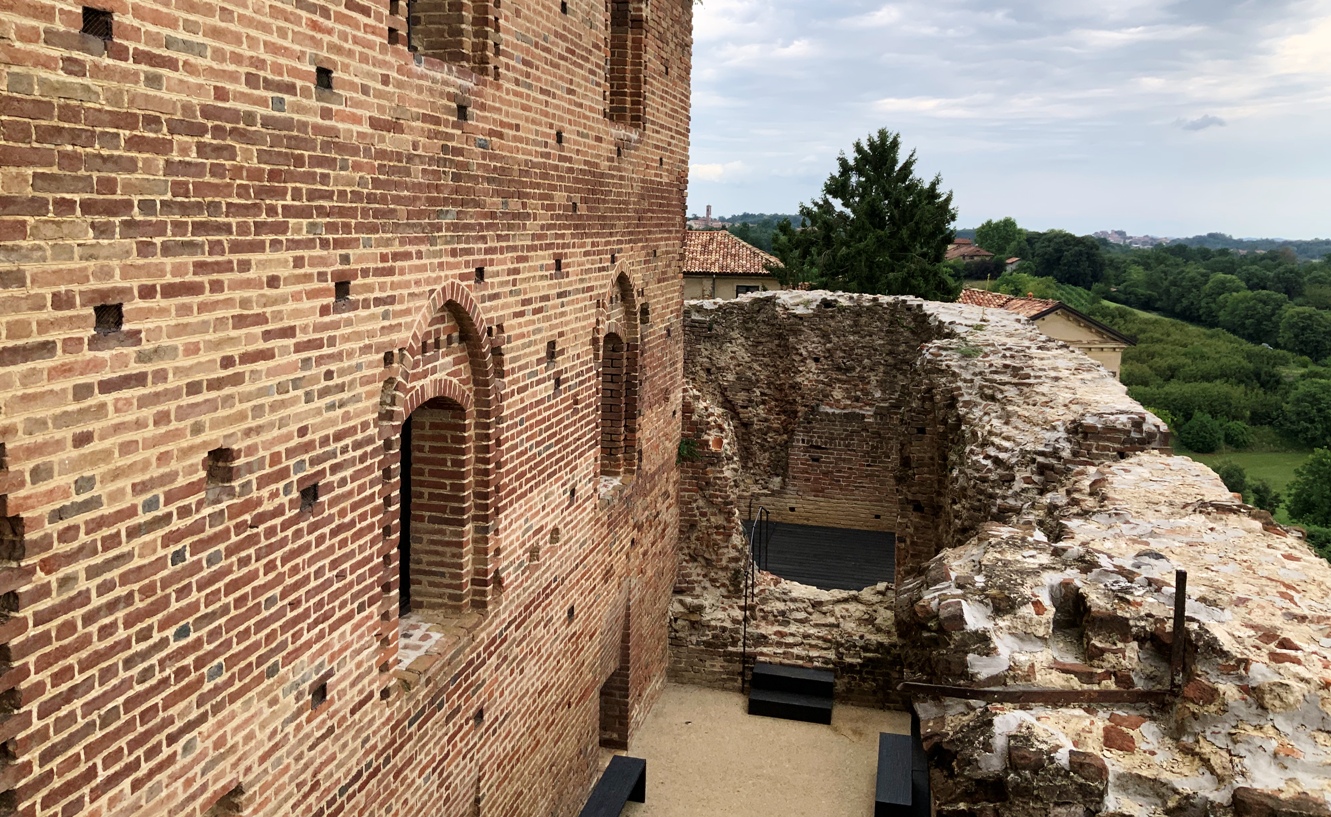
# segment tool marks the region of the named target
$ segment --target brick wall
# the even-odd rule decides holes
[[[593,781],[601,740],[600,689],[628,654],[622,723],[630,740],[663,681],[676,530],[676,457],[681,374],[680,271],[688,138],[691,2],[630,3],[631,47],[621,65],[642,100],[634,113],[610,112],[611,4],[598,0],[419,3],[415,12],[461,14],[453,42],[436,46],[403,0],[296,3],[232,0],[211,4],[97,0],[113,16],[110,40],[83,33],[80,5],[37,0],[0,8],[0,460],[5,658],[0,813],[127,815],[573,815]],[[466,601],[419,623],[428,640],[404,642],[398,604],[402,422],[417,413],[428,451],[438,405],[467,413],[462,525]],[[600,478],[600,341],[614,327],[636,356],[635,477],[604,490]],[[423,536],[420,556],[449,537]]]
[[[896,447],[890,443],[897,437],[896,418],[889,407],[880,405],[870,410],[832,410],[820,407],[800,419],[790,443],[786,476],[782,490],[754,495],[755,504],[768,508],[774,521],[863,530],[894,531],[896,524]]]
[[[472,570],[470,525],[472,489],[469,451],[470,423],[464,408],[441,398],[435,398],[416,409],[411,416],[410,533],[410,596],[414,610],[459,612],[470,609],[469,594]]]
[[[747,546],[741,527],[752,507],[768,507],[774,521],[876,530],[895,531],[898,501],[898,452],[902,430],[899,418],[913,382],[913,351],[939,333],[915,301],[855,303],[828,293],[795,293],[720,303],[691,302],[685,311],[687,388],[682,433],[697,455],[681,466],[680,561],[672,612],[671,673],[676,678],[699,684],[738,688],[741,664],[741,606]],[[891,586],[868,586],[862,591],[820,591],[761,573],[749,628],[749,658],[836,668],[838,699],[874,705],[895,705],[901,676]],[[783,300],[789,296],[802,304],[794,309]]]

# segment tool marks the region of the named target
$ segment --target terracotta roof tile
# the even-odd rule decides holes
[[[691,230],[686,232],[684,248],[684,272],[723,275],[770,275],[765,268],[766,264],[780,264],[777,258],[745,242],[726,231],[699,231]]]
[[[994,254],[964,239],[960,239],[949,246],[945,254],[945,260],[983,260],[992,258]]]
[[[1019,314],[1029,318],[1042,314],[1058,306],[1060,302],[1056,300],[1031,298],[1022,298],[989,291],[972,289],[963,289],[960,299],[961,303],[983,307],[1001,309]]]

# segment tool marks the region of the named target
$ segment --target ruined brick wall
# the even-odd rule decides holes
[[[685,316],[687,388],[682,436],[693,443],[697,458],[682,463],[680,562],[672,619],[671,668],[673,677],[714,686],[739,685],[742,582],[748,552],[742,526],[753,505],[770,508],[773,520],[892,531],[896,523],[898,421],[909,393],[911,352],[938,332],[917,301],[865,299],[827,293],[787,293],[732,302],[689,302]],[[750,632],[750,658],[837,667],[840,699],[876,705],[895,702],[900,673],[890,585],[870,586],[861,591],[820,591],[762,572]]]
[[[602,733],[601,690],[611,676],[619,734],[631,736],[663,682],[677,521],[675,464],[681,377],[680,270],[688,139],[691,2],[506,1],[165,4],[97,1],[90,17],[79,6],[36,0],[0,9],[0,443],[5,610],[0,814],[202,815],[218,804],[238,814],[573,815],[594,778]],[[434,400],[466,412],[461,574],[452,577],[465,602],[398,618],[403,421]],[[601,339],[613,331],[635,355],[631,479],[601,478]]]
[[[954,337],[939,339],[921,348],[902,415],[897,483],[900,487],[897,548],[897,577],[911,577],[941,550],[966,542],[988,521],[1008,519],[1066,478],[1074,467],[1114,460],[1145,450],[1170,450],[1170,431],[1103,376],[1103,368],[1060,343],[1009,329],[997,314],[979,323],[979,311],[953,318],[957,326]]]
[[[752,504],[772,507],[775,519],[897,531],[897,578],[910,579],[941,550],[966,540],[987,521],[1010,519],[1065,479],[1078,463],[1106,461],[1167,444],[1167,432],[1097,365],[1008,314],[989,316],[979,309],[916,300],[816,293],[783,293],[731,302],[688,302],[686,309],[686,400],[683,432],[698,454],[681,468],[681,563],[674,601],[671,662],[674,676],[717,685],[738,683],[742,654],[742,579],[748,557],[742,524]],[[750,657],[836,668],[839,695],[847,700],[893,705],[904,667],[897,633],[894,590],[889,584],[856,592],[823,592],[761,573],[750,625]]]
[[[781,489],[758,497],[776,522],[894,532],[897,520],[896,493],[897,464],[895,444],[898,416],[891,407],[880,405],[870,410],[816,408],[801,418],[790,441],[786,475]]]

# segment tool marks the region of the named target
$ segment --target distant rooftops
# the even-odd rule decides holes
[[[687,274],[726,275],[770,275],[766,267],[770,264],[780,266],[780,261],[775,257],[745,242],[726,231],[706,231],[688,230],[685,236],[683,270]]]
[[[967,261],[973,261],[986,260],[992,258],[994,254],[974,244],[973,239],[963,238],[957,238],[949,246],[945,254],[945,260],[950,261],[956,260]]]
[[[966,288],[962,290],[959,303],[1013,312],[1035,321],[1060,311],[1067,312],[1078,321],[1118,342],[1131,346],[1137,345],[1134,340],[1058,300],[1029,297],[1020,297],[989,291]]]

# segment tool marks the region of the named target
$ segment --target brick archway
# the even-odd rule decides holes
[[[638,310],[634,284],[622,262],[613,272],[610,285],[598,305],[598,336],[593,340],[599,379],[600,470],[601,476],[627,481],[636,474],[638,457],[637,422],[640,371]]]
[[[466,515],[455,523],[458,579],[455,592],[427,597],[445,613],[483,612],[491,606],[498,581],[493,558],[495,529],[493,499],[497,485],[496,435],[501,402],[494,351],[496,337],[470,292],[456,282],[449,282],[435,291],[421,311],[405,344],[384,357],[388,371],[381,392],[379,422],[384,448],[384,580],[382,584],[385,628],[381,642],[387,653],[380,670],[391,670],[401,600],[412,595],[411,588],[402,588],[401,582],[410,576],[410,562],[402,561],[404,525],[410,532],[410,505],[411,475],[403,470],[410,466],[413,452],[404,450],[408,419],[424,410],[431,415],[427,424],[439,438],[428,444],[465,447],[462,469],[456,476],[462,492],[455,503]],[[412,447],[419,454],[426,443],[420,441]]]

